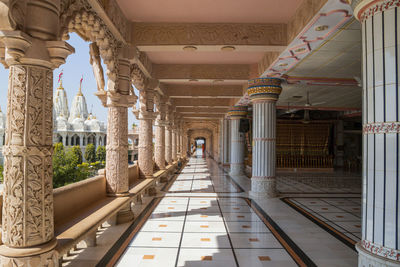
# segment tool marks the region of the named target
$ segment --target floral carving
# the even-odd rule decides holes
[[[106,170],[107,188],[107,192],[111,194],[117,194],[126,193],[129,187],[128,180],[128,131],[127,124],[128,122],[127,107],[120,107],[110,106],[108,109],[108,121],[106,155]]]
[[[52,131],[52,71],[45,68],[30,66],[11,66],[10,73],[9,98],[8,120],[9,126],[6,142],[4,149],[5,163],[5,182],[3,196],[4,200],[3,211],[3,241],[7,246],[18,247],[34,246],[51,240],[54,234],[53,217],[52,184],[52,141],[51,137]]]

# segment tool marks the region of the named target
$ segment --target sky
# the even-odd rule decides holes
[[[53,92],[55,92],[58,85],[58,77],[61,71],[63,71],[63,86],[66,91],[68,99],[68,104],[70,109],[74,97],[78,92],[80,80],[83,74],[82,91],[87,101],[88,112],[92,111],[97,118],[101,121],[107,122],[107,109],[102,105],[100,100],[94,94],[97,90],[97,85],[89,59],[89,42],[86,42],[75,33],[71,33],[70,38],[67,42],[75,48],[75,54],[70,55],[66,60],[66,63],[54,70],[53,83]],[[8,75],[9,71],[0,64],[0,106],[3,112],[6,112],[7,100]],[[139,124],[132,112],[132,108],[128,108],[128,120],[129,130],[132,124],[133,123]],[[106,67],[103,63],[104,75],[106,72]],[[105,83],[107,86],[107,78],[105,74]]]

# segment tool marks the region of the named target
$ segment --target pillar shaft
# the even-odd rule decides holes
[[[251,194],[256,197],[276,197],[276,179],[275,175],[276,163],[276,103],[282,90],[281,85],[282,80],[277,78],[257,78],[249,81],[249,85],[247,92],[253,104],[253,140],[254,146],[252,150],[252,165]]]
[[[52,180],[53,171],[52,166],[52,116],[47,115],[52,113],[52,88],[53,76],[51,68],[25,65],[14,65],[10,67],[7,116],[7,131],[4,149],[4,159],[5,157],[3,200],[2,242],[7,246],[17,248],[23,248],[43,244],[53,239],[54,235]]]
[[[232,119],[231,122],[231,159],[230,163],[231,165],[231,169],[230,174],[233,175],[243,175],[244,167],[244,134],[239,132],[239,129],[240,119]]]
[[[54,249],[57,243],[54,236],[53,197],[53,168],[52,164],[53,144],[53,116],[51,116],[53,108],[53,73],[52,69],[58,67],[74,49],[66,43],[61,41],[44,41],[53,37],[54,32],[44,25],[40,34],[28,29],[30,36],[21,32],[3,32],[2,40],[6,48],[5,59],[9,69],[7,124],[5,143],[3,148],[4,162],[4,176],[2,226],[2,239],[3,243],[0,247],[0,266],[43,266],[48,264],[58,265],[57,253]],[[35,11],[50,17],[38,21],[56,23],[58,18],[47,14],[49,7],[49,3],[41,3]],[[37,17],[37,14],[26,13],[27,17]],[[56,56],[58,60],[52,61]]]
[[[247,111],[247,106],[233,106],[229,112],[230,120],[231,128],[230,126],[231,144],[230,163],[231,167],[230,174],[233,175],[244,175],[244,149],[245,149],[244,145],[245,141],[244,137],[244,133],[239,132],[240,119],[245,118]],[[210,145],[210,150],[214,149]],[[211,145],[213,144],[208,144]]]
[[[165,159],[170,165],[173,161],[172,160],[172,131],[170,126],[169,125],[165,127]]]
[[[152,143],[153,132],[152,128],[153,124],[153,119],[148,117],[144,117],[140,119],[139,139],[138,154],[138,161],[140,172],[140,178],[153,178],[153,170],[154,166],[153,157],[153,141]]]
[[[362,214],[362,240],[357,246],[359,253],[359,266],[398,266],[400,262],[400,240],[399,219],[400,215],[399,166],[400,125],[399,118],[400,113],[399,104],[399,79],[397,70],[400,60],[398,51],[399,39],[397,29],[400,27],[398,1],[377,1],[372,4],[368,1],[357,1],[354,13],[361,23],[362,27],[363,99],[363,175]]]
[[[128,122],[127,107],[125,107],[110,105],[108,108],[107,131],[106,161],[106,169],[107,191],[108,195],[126,195],[129,189],[128,168]]]
[[[225,164],[229,164],[230,162],[230,153],[231,149],[230,144],[231,146],[230,139],[230,120],[226,119],[224,119],[224,141],[223,139],[224,145],[223,144],[224,152],[224,158],[223,163]]]
[[[155,133],[155,162],[159,169],[161,170],[165,169],[165,126],[162,122],[158,121],[156,122]]]
[[[176,130],[172,129],[172,144],[171,142],[172,146],[172,160],[175,161],[177,160],[177,135]]]
[[[252,165],[252,176],[251,180],[252,184],[252,193],[260,193],[272,196],[276,195],[276,179],[275,175],[276,163],[276,108],[275,101],[262,101],[253,103],[254,118],[253,123],[253,139],[254,145],[252,155],[253,160]]]

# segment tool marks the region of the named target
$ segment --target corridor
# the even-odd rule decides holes
[[[316,266],[257,204],[236,194],[243,190],[227,175],[218,166],[214,161],[197,156],[190,159],[186,166],[167,189],[165,196],[156,198],[152,206],[152,211],[147,220],[135,235],[136,229],[130,236],[131,240],[116,266],[226,266],[294,266],[298,265]]]

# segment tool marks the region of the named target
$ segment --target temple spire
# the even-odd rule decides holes
[[[64,89],[62,83],[63,70],[62,69],[59,75],[58,83],[59,85],[58,89]]]
[[[80,96],[84,95],[82,93],[82,91],[81,86],[82,88],[83,74],[80,80],[80,83],[79,90],[77,95]]]

